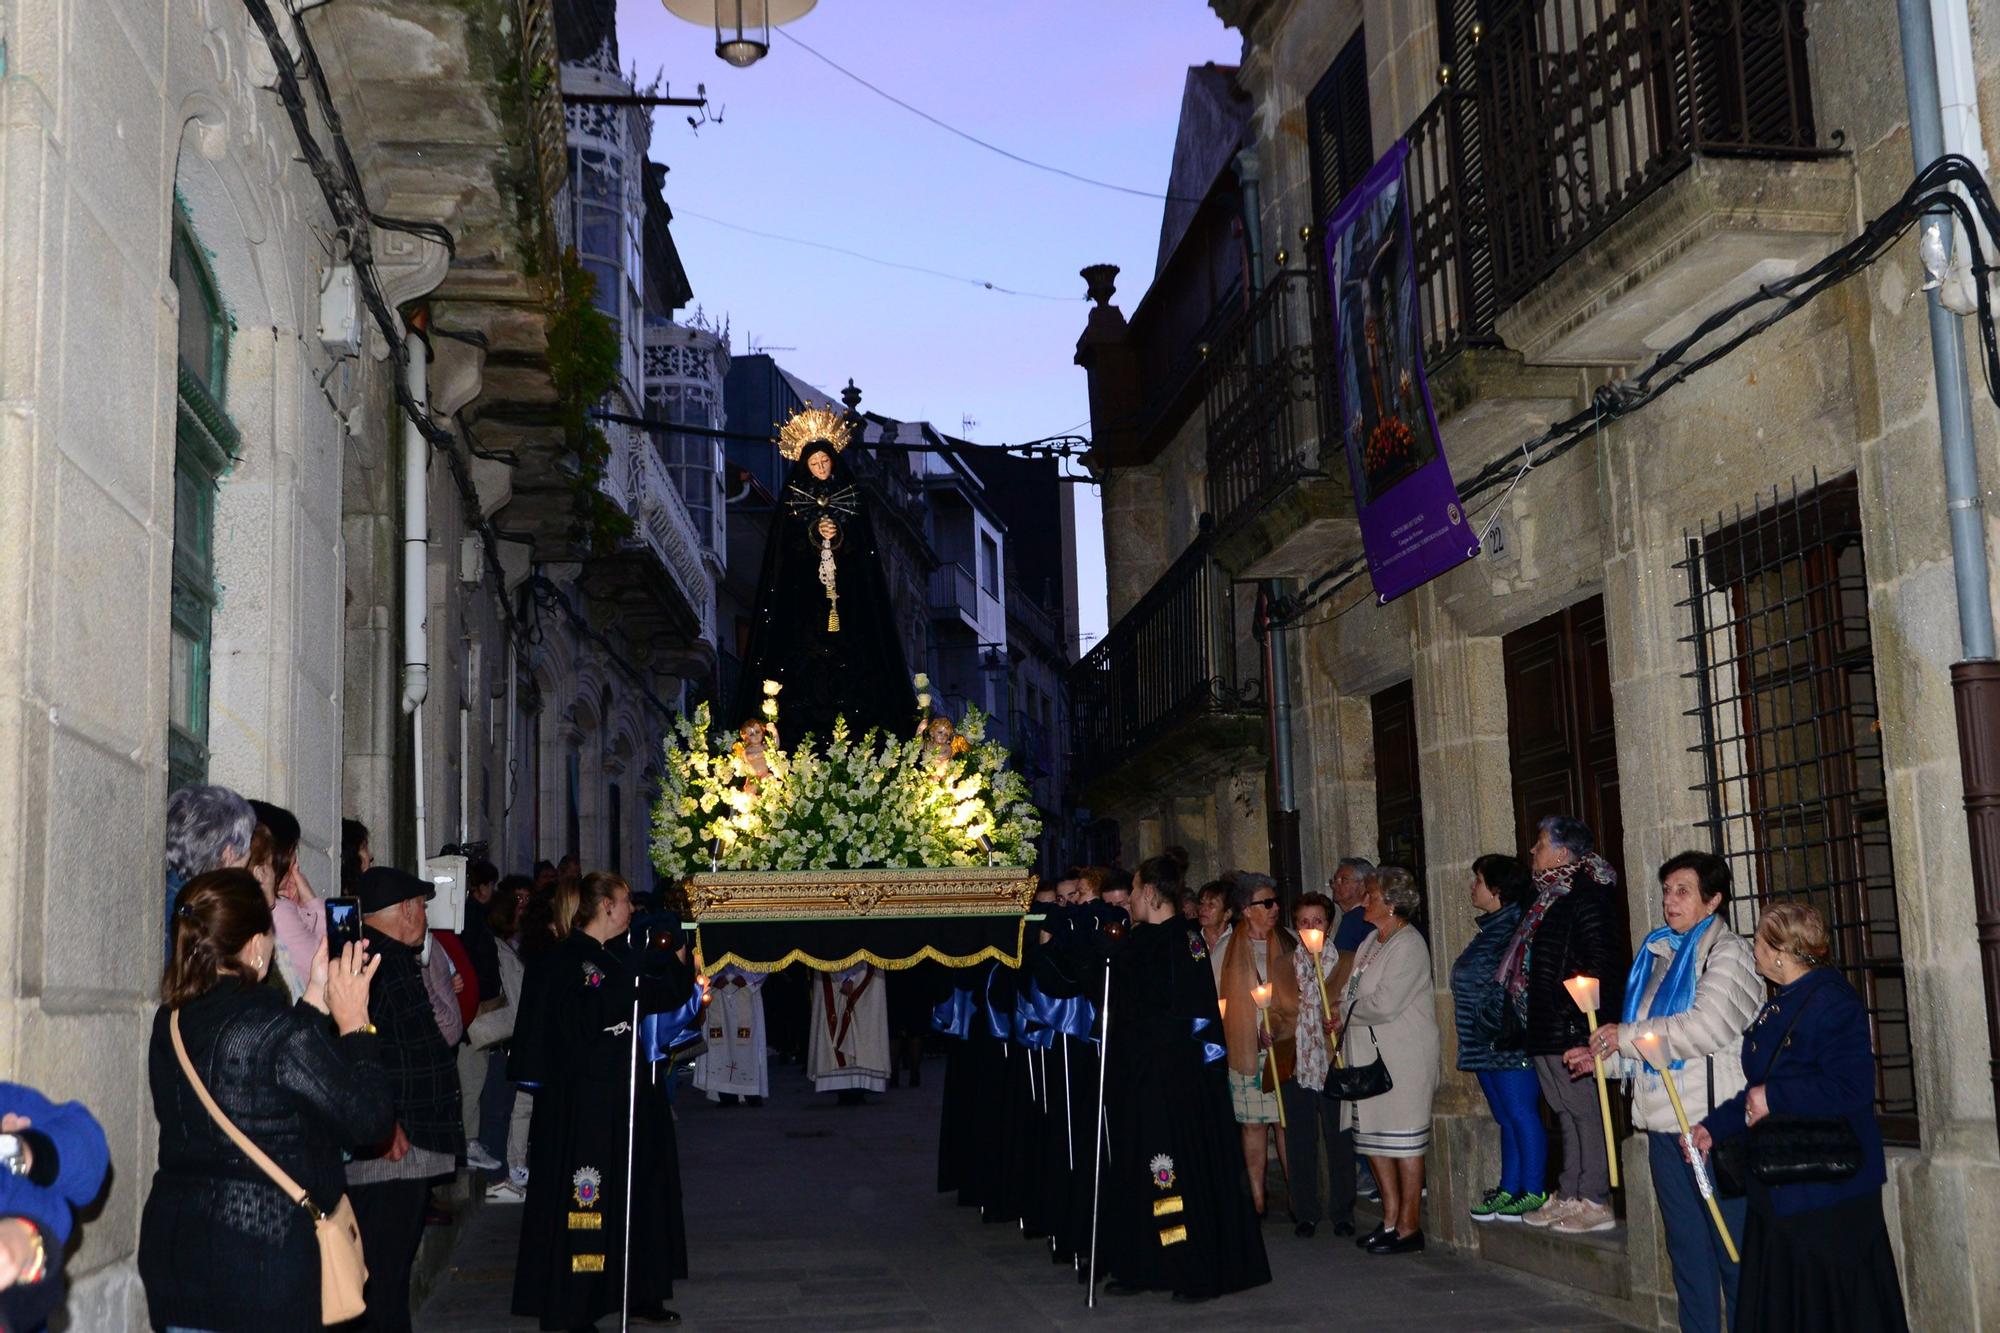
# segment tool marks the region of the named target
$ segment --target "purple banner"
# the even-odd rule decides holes
[[[1423,365],[1412,231],[1402,179],[1409,144],[1399,139],[1345,198],[1324,229],[1333,335],[1338,414],[1366,556],[1379,602],[1386,603],[1478,554],[1478,544],[1466,521],[1445,455]]]

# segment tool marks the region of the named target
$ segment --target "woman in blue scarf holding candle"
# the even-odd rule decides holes
[[[1762,1004],[1764,992],[1750,944],[1730,928],[1725,910],[1733,881],[1728,864],[1717,855],[1686,850],[1659,867],[1664,924],[1644,938],[1626,983],[1622,1021],[1599,1026],[1587,1046],[1568,1053],[1571,1067],[1588,1073],[1593,1054],[1607,1062],[1607,1072],[1624,1076],[1632,1092],[1632,1125],[1646,1132],[1652,1183],[1664,1225],[1683,1331],[1717,1333],[1734,1324],[1739,1266],[1728,1258],[1681,1150],[1679,1128],[1663,1078],[1644,1064],[1634,1040],[1649,1031],[1659,1036],[1689,1116],[1697,1120],[1743,1089],[1742,1034]],[[1745,1201],[1721,1200],[1723,1217],[1739,1243],[1744,1235]]]

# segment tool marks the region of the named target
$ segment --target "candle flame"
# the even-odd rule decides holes
[[[1301,941],[1310,953],[1316,957],[1321,954],[1323,948],[1325,931],[1315,927],[1301,928],[1299,934]]]
[[[1579,1009],[1589,1012],[1594,1011],[1598,1008],[1600,995],[1600,984],[1598,978],[1581,975],[1567,979],[1563,985]]]
[[[1261,1009],[1267,1006],[1271,998],[1272,988],[1268,982],[1252,986],[1251,992],[1253,1000]]]
[[[1636,1038],[1634,1043],[1639,1049],[1647,1064],[1657,1070],[1664,1067],[1662,1039],[1655,1033],[1649,1030]]]

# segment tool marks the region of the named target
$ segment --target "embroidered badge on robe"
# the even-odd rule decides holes
[[[1152,1181],[1158,1189],[1164,1192],[1172,1188],[1176,1179],[1173,1159],[1168,1155],[1163,1153],[1153,1157],[1149,1163],[1148,1170]]]
[[[596,965],[586,961],[583,965],[583,973],[585,984],[594,989],[602,986],[605,976],[604,972]]]
[[[595,1167],[586,1166],[578,1169],[573,1176],[573,1195],[578,1207],[585,1209],[595,1208],[601,1198],[602,1175]]]

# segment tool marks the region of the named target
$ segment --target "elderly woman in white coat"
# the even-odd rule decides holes
[[[1439,1044],[1429,949],[1415,922],[1423,901],[1409,871],[1391,866],[1382,868],[1367,886],[1361,905],[1372,932],[1360,946],[1336,1016],[1343,1036],[1345,1062],[1352,1066],[1368,1066],[1380,1053],[1393,1082],[1389,1092],[1350,1104],[1356,1151],[1368,1157],[1381,1194],[1384,1224],[1355,1243],[1372,1255],[1419,1253],[1426,1245],[1421,1220],[1425,1157],[1429,1146],[1434,1096],[1439,1079]]]
[[[1729,928],[1726,912],[1732,878],[1727,862],[1709,853],[1686,850],[1659,867],[1664,925],[1646,936],[1627,980],[1622,1021],[1599,1026],[1586,1046],[1566,1056],[1572,1069],[1587,1073],[1593,1054],[1611,1061],[1607,1071],[1623,1073],[1632,1091],[1632,1125],[1646,1134],[1653,1189],[1661,1211],[1678,1300],[1680,1327],[1690,1333],[1719,1333],[1735,1324],[1739,1266],[1728,1258],[1679,1146],[1679,1127],[1663,1079],[1643,1062],[1635,1039],[1649,1030],[1660,1038],[1689,1117],[1698,1121],[1746,1085],[1740,1057],[1744,1031],[1759,1011],[1765,992],[1749,942]],[[1744,1236],[1745,1199],[1719,1200],[1725,1221],[1738,1241]]]

